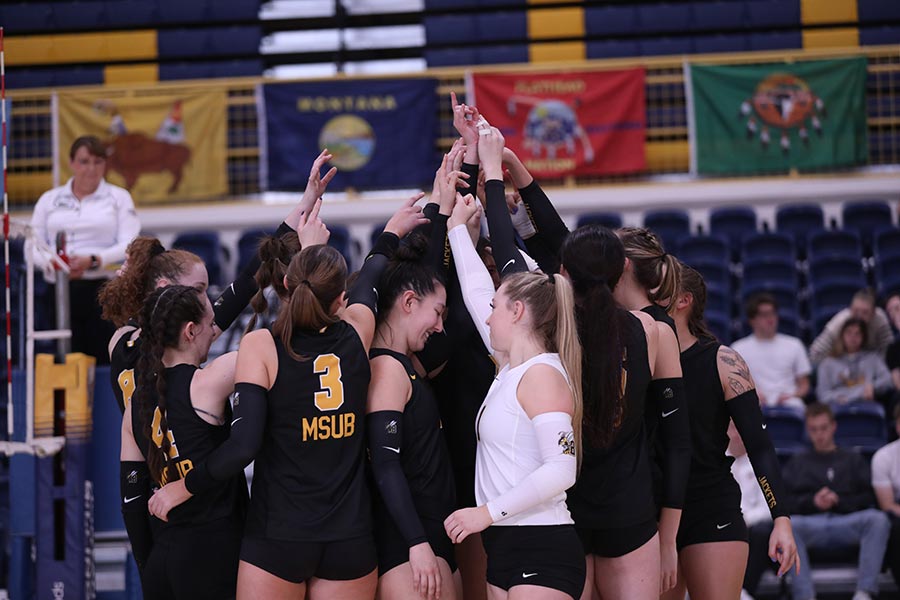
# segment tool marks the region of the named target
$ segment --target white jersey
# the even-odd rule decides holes
[[[553,367],[569,379],[557,353],[545,353],[535,356],[514,368],[507,365],[499,372],[489,391],[476,420],[476,434],[478,439],[475,476],[475,492],[477,504],[481,506],[499,497],[518,485],[544,463],[533,423],[517,400],[517,389],[522,378],[529,368],[538,364],[545,364]],[[496,521],[493,525],[551,525],[574,524],[565,502],[567,494],[563,491],[548,500],[509,517]]]

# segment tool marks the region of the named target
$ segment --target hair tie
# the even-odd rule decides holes
[[[161,244],[157,243],[151,248],[150,253],[151,259],[161,254],[166,252],[165,248]]]
[[[548,277],[548,283],[553,284],[555,284],[555,277],[553,273],[549,273],[547,277]]]
[[[311,284],[308,280],[305,279],[300,282],[300,283],[307,286],[310,290],[313,290],[313,288]]]
[[[662,254],[658,256],[658,259],[662,260],[669,256],[669,255],[667,252],[663,252]]]

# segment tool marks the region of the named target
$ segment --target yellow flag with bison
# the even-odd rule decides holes
[[[227,167],[227,99],[224,91],[189,90],[184,93],[170,92],[160,94],[158,90],[128,90],[130,91],[58,92],[58,136],[57,161],[60,185],[71,176],[69,149],[75,139],[83,135],[95,135],[105,142],[107,150],[107,181],[128,189],[137,203],[144,204],[211,198],[225,195],[228,190]]]

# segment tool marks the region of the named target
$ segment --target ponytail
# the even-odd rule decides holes
[[[266,236],[261,239],[258,250],[260,266],[254,277],[257,287],[257,291],[249,302],[253,312],[245,330],[245,334],[251,332],[256,326],[258,316],[266,313],[268,309],[268,301],[264,291],[271,286],[275,291],[279,299],[286,301],[290,295],[284,285],[284,278],[292,257],[300,251],[300,246],[296,233],[292,233],[281,236]]]
[[[632,271],[638,283],[646,292],[651,302],[666,306],[668,314],[673,314],[675,307],[674,299],[678,292],[681,268],[680,263],[675,257],[665,252],[662,242],[654,232],[646,228],[624,227],[616,232],[624,247],[625,255],[632,263]]]
[[[707,287],[700,273],[694,269],[682,263],[681,270],[680,293],[690,293],[693,299],[688,317],[688,328],[690,333],[699,339],[706,338],[717,339],[711,331],[705,321],[704,315],[707,298]]]

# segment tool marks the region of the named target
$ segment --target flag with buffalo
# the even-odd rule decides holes
[[[486,119],[503,133],[508,147],[515,151],[532,173],[540,177],[549,177],[616,174],[636,172],[645,169],[645,70],[640,68],[621,70],[599,71],[575,71],[560,73],[475,73],[468,77],[467,103],[475,105]]]
[[[689,115],[692,172],[702,174],[745,174],[819,170],[865,164],[868,154],[866,108],[866,57],[844,59],[746,65],[691,65],[687,68],[685,81]]]
[[[260,121],[265,150],[263,179],[271,190],[303,190],[307,183],[310,166],[321,150],[327,148],[333,156],[329,164],[339,169],[328,190],[395,188],[399,186],[425,186],[431,184],[437,159],[437,96],[435,79],[421,78],[264,84],[263,91],[265,114]]]
[[[133,90],[129,92],[58,92],[59,143],[55,151],[61,185],[70,175],[68,151],[73,141],[81,135],[96,135],[107,145],[107,181],[129,190],[137,203],[167,202],[218,197],[228,193],[227,158],[227,99],[224,90],[191,90],[166,92]]]

